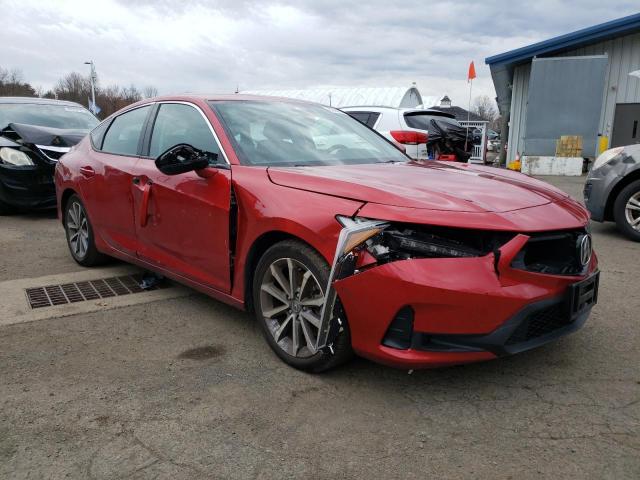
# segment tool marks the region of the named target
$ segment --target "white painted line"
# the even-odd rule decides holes
[[[167,299],[183,297],[193,294],[194,291],[186,287],[174,284],[170,287],[149,291],[55,306],[33,309],[29,306],[25,292],[27,288],[86,281],[142,273],[139,268],[127,265],[101,268],[89,268],[76,272],[39,277],[11,280],[0,282],[0,326],[61,317],[146,303]]]

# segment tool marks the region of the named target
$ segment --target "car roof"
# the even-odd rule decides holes
[[[85,108],[85,107],[75,102],[63,100],[59,100],[43,98],[35,97],[4,97],[0,96],[0,104],[28,104],[51,105],[59,105],[80,107]]]
[[[143,100],[143,102],[154,101],[171,101],[195,99],[205,101],[232,101],[234,100],[245,101],[249,100],[266,102],[281,101],[295,103],[300,103],[317,104],[306,100],[297,99],[286,97],[281,97],[261,95],[245,94],[199,94],[185,93],[183,94],[167,95],[159,96]]]

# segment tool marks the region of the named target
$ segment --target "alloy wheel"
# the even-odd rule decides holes
[[[86,256],[89,243],[89,229],[87,217],[83,206],[77,202],[73,202],[67,212],[67,220],[66,222],[70,248],[71,248],[72,252],[77,258],[82,259]]]
[[[317,353],[315,347],[318,337],[321,319],[320,314],[324,298],[323,290],[314,274],[303,263],[291,258],[281,258],[274,261],[265,272],[261,285],[260,298],[262,315],[269,331],[280,348],[289,355],[300,358],[308,358]]]
[[[629,198],[626,204],[625,209],[625,214],[626,220],[631,227],[637,231],[640,231],[640,192],[637,192]]]

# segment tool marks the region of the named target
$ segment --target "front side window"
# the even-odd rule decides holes
[[[212,106],[222,120],[227,132],[234,142],[239,157],[242,163],[247,165],[280,166],[333,165],[396,162],[404,162],[409,159],[390,143],[345,113],[338,110],[320,105],[294,102],[270,101],[233,100],[210,102]]]
[[[148,105],[123,113],[114,119],[104,137],[102,147],[102,151],[110,153],[134,156],[138,155],[138,148],[140,137],[148,112],[151,107]]]
[[[177,144],[186,143],[200,150],[220,155],[220,151],[208,123],[199,111],[190,105],[169,103],[160,105],[151,137],[149,156],[155,158]]]

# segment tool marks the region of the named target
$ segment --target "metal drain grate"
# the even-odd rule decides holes
[[[25,289],[28,302],[32,309],[54,306],[125,295],[146,291],[139,286],[143,275],[129,275],[95,280]],[[147,291],[165,287],[167,285],[162,284],[149,288]]]

